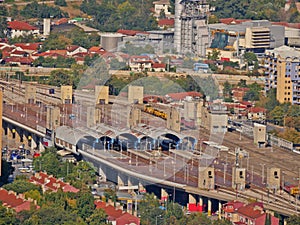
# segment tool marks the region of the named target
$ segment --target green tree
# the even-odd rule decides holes
[[[55,5],[65,7],[63,6],[67,6],[67,4],[65,0],[55,0],[54,3]]]
[[[226,81],[223,86],[224,88],[223,87],[223,92],[224,98],[231,98],[232,86],[228,81]]]
[[[255,53],[251,52],[247,52],[243,54],[245,55],[243,56],[245,61],[246,61],[248,66],[254,65],[256,61],[257,62],[258,61],[257,56],[256,57]]]
[[[78,212],[78,215],[85,220],[90,217],[91,217],[95,208],[94,202],[94,198],[92,194],[89,192],[82,192],[84,193],[80,193],[77,197],[76,203]]]
[[[220,55],[220,51],[216,50],[218,49],[213,49],[213,51],[208,53],[208,59],[210,60],[214,60],[214,61],[219,59]]]
[[[151,194],[146,194],[142,200],[139,204],[139,211],[141,218],[141,224],[148,225],[156,224],[156,220],[158,217],[163,218],[164,216],[164,211],[158,207],[160,206],[159,201],[153,193]],[[158,223],[160,224],[162,223],[161,219],[158,219]]]
[[[4,17],[0,16],[0,38],[5,38],[7,35],[7,30],[8,32],[7,26],[7,22],[6,17]]]
[[[88,218],[87,219],[88,224],[91,225],[99,225],[108,224],[106,223],[107,217],[107,216],[104,210],[102,209],[98,209],[94,210],[93,214]]]
[[[2,187],[8,190],[11,190],[17,193],[23,193],[28,192],[32,190],[36,190],[40,192],[41,192],[41,188],[40,187],[35,185],[31,183],[27,180],[15,180],[13,183],[7,184]]]
[[[49,78],[49,82],[47,82],[51,85],[59,87],[63,85],[73,85],[73,79],[72,72],[68,70],[58,69],[60,70],[55,70],[51,71],[50,77]]]
[[[1,200],[0,203],[0,224],[3,225],[9,225],[13,224],[15,225],[19,224],[19,222],[13,210],[8,210],[4,205],[3,207]]]

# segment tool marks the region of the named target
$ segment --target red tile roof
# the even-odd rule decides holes
[[[252,107],[248,109],[248,112],[255,113],[260,113],[258,112],[266,113],[267,110],[265,108],[261,107]]]
[[[5,61],[5,63],[19,63],[24,65],[28,65],[32,63],[34,61],[31,57],[27,57],[11,56],[13,57],[9,57],[4,59]]]
[[[21,21],[10,21],[9,23],[8,21],[8,26],[10,29],[19,30],[29,31],[32,30],[39,30],[39,29],[25,22]]]
[[[40,173],[37,173],[33,176],[30,178],[30,182],[35,184],[43,186],[44,190],[50,190],[55,192],[62,188],[63,192],[72,192],[76,193],[80,190],[76,188],[67,183],[55,178],[51,175],[49,175],[43,172],[38,172]]]
[[[15,43],[14,46],[22,48],[24,50],[26,50],[37,51],[41,45],[41,43]]]
[[[131,223],[139,225],[140,223],[140,219],[126,212],[121,211],[123,210],[118,210],[116,209],[111,205],[106,204],[106,203],[99,200],[97,200],[93,203],[95,204],[97,209],[103,209],[107,215],[108,217],[106,218],[110,221],[116,221],[116,225],[124,225],[131,224]]]
[[[163,26],[174,26],[174,19],[161,19],[158,21],[158,25],[162,27]]]
[[[196,97],[201,97],[202,95],[202,94],[198,92],[193,91],[191,92],[185,92],[175,93],[171,93],[167,94],[168,96],[174,100],[178,100],[177,101],[185,99],[187,96]]]
[[[60,19],[55,22],[55,25],[59,25],[68,23],[68,19],[66,18],[62,18]]]
[[[223,210],[226,212],[233,212],[237,211],[240,207],[244,206],[244,203],[237,201],[231,201],[229,202],[225,204],[224,203]]]
[[[226,24],[239,24],[246,21],[251,21],[251,19],[241,19],[227,18],[226,18],[219,19],[220,22]]]
[[[153,63],[152,68],[166,68],[166,64],[162,63]]]
[[[254,219],[258,218],[264,215],[263,204],[264,203],[254,202],[256,203],[252,203],[245,206],[240,207],[237,211],[237,213],[241,215],[249,218]]]
[[[25,210],[30,210],[32,205],[35,205],[36,210],[39,207],[31,201],[29,201],[23,198],[23,195],[18,195],[14,192],[5,190],[6,189],[0,188],[0,200],[4,206],[11,208],[12,208],[17,212],[19,212]]]

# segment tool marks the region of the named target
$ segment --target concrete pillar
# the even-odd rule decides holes
[[[188,195],[189,199],[189,203],[194,204],[196,204],[196,199],[194,195],[192,194],[190,194]]]
[[[161,191],[161,200],[166,201],[168,200],[168,194],[166,190],[162,188]]]
[[[218,218],[221,220],[222,204],[220,200],[219,202],[218,205],[219,203],[218,208]]]
[[[30,148],[33,149],[35,149],[37,146],[37,137],[34,133],[31,138],[31,144]]]
[[[15,129],[15,133],[14,131],[15,135],[15,139],[14,137],[15,141],[16,142],[20,143],[21,139],[21,133],[20,129]]]
[[[146,192],[146,190],[144,186],[140,181],[138,185],[139,189],[139,192],[144,193]]]
[[[23,141],[24,146],[28,147],[29,140],[28,139],[29,134],[27,132],[23,131],[22,139]]]
[[[212,203],[211,199],[208,199],[208,206],[207,215],[209,218],[212,214]]]
[[[13,137],[13,131],[11,130],[13,130],[12,126],[8,124],[7,129],[7,137],[10,141]]]
[[[106,168],[105,167],[101,167],[100,165],[99,169],[99,173],[101,181],[107,181],[106,170]]]
[[[199,197],[199,205],[202,209],[203,205],[203,199],[200,195]]]
[[[127,184],[129,186],[133,186],[132,178],[128,177]]]
[[[125,179],[123,174],[119,173],[118,172],[117,182],[118,186],[125,186]]]

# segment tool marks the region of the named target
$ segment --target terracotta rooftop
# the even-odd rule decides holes
[[[62,189],[64,193],[65,192],[72,192],[76,193],[80,190],[76,188],[71,185],[53,177],[52,175],[49,175],[43,172],[38,172],[40,173],[37,173],[33,176],[30,178],[30,182],[39,185],[41,185],[45,190],[58,191],[58,189]]]
[[[202,94],[198,92],[193,91],[191,92],[187,92],[171,93],[170,93],[166,95],[174,100],[178,100],[177,101],[185,99],[187,96],[196,97],[202,97]]]
[[[174,26],[174,19],[161,19],[158,21],[158,25],[161,26]]]
[[[256,203],[252,203],[245,206],[240,207],[237,211],[237,213],[246,217],[254,219],[257,218],[261,217],[264,213],[263,207],[263,203],[255,202]]]
[[[8,191],[2,188],[0,188],[0,200],[4,206],[11,208],[12,208],[17,212],[19,212],[25,210],[30,210],[33,203],[32,201],[29,201],[23,198],[23,195],[18,195],[14,192],[12,191]],[[40,208],[36,205],[35,206],[36,208]]]
[[[22,30],[26,31],[35,30],[39,30],[39,29],[25,22],[21,21],[11,21],[9,22],[8,23],[8,27],[15,30]]]

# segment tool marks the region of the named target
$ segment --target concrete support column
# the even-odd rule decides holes
[[[161,200],[166,201],[168,200],[168,194],[166,190],[162,188],[161,191]]]
[[[194,195],[190,194],[189,195],[189,203],[194,204],[196,204],[196,199]]]
[[[207,215],[209,218],[212,214],[212,204],[211,199],[208,199],[208,206]]]
[[[133,186],[132,178],[128,177],[127,184],[129,186]]]
[[[140,181],[138,185],[139,189],[139,192],[143,193],[147,191],[146,190],[144,186]]]
[[[31,137],[31,144],[30,148],[33,149],[35,149],[37,146],[37,136],[33,134]]]
[[[203,209],[203,199],[200,195],[199,198],[199,206]],[[202,210],[202,211],[203,211],[204,210]]]
[[[17,141],[19,143],[21,140],[21,135],[19,134],[21,134],[20,130],[16,129],[15,130],[15,138],[14,138],[16,143]]]
[[[26,146],[27,147],[29,142],[28,137],[29,136],[27,132],[23,132],[22,138],[24,146]]]
[[[7,128],[7,137],[10,141],[13,137],[12,126],[10,125],[8,125]]]
[[[100,165],[99,170],[100,180],[103,181],[107,181],[106,170],[106,168],[105,167],[101,167]]]
[[[219,203],[218,208],[218,218],[221,219],[222,205],[221,201],[219,201],[218,205]]]
[[[120,173],[118,173],[117,182],[118,186],[125,186],[125,182],[124,175],[123,175]]]

